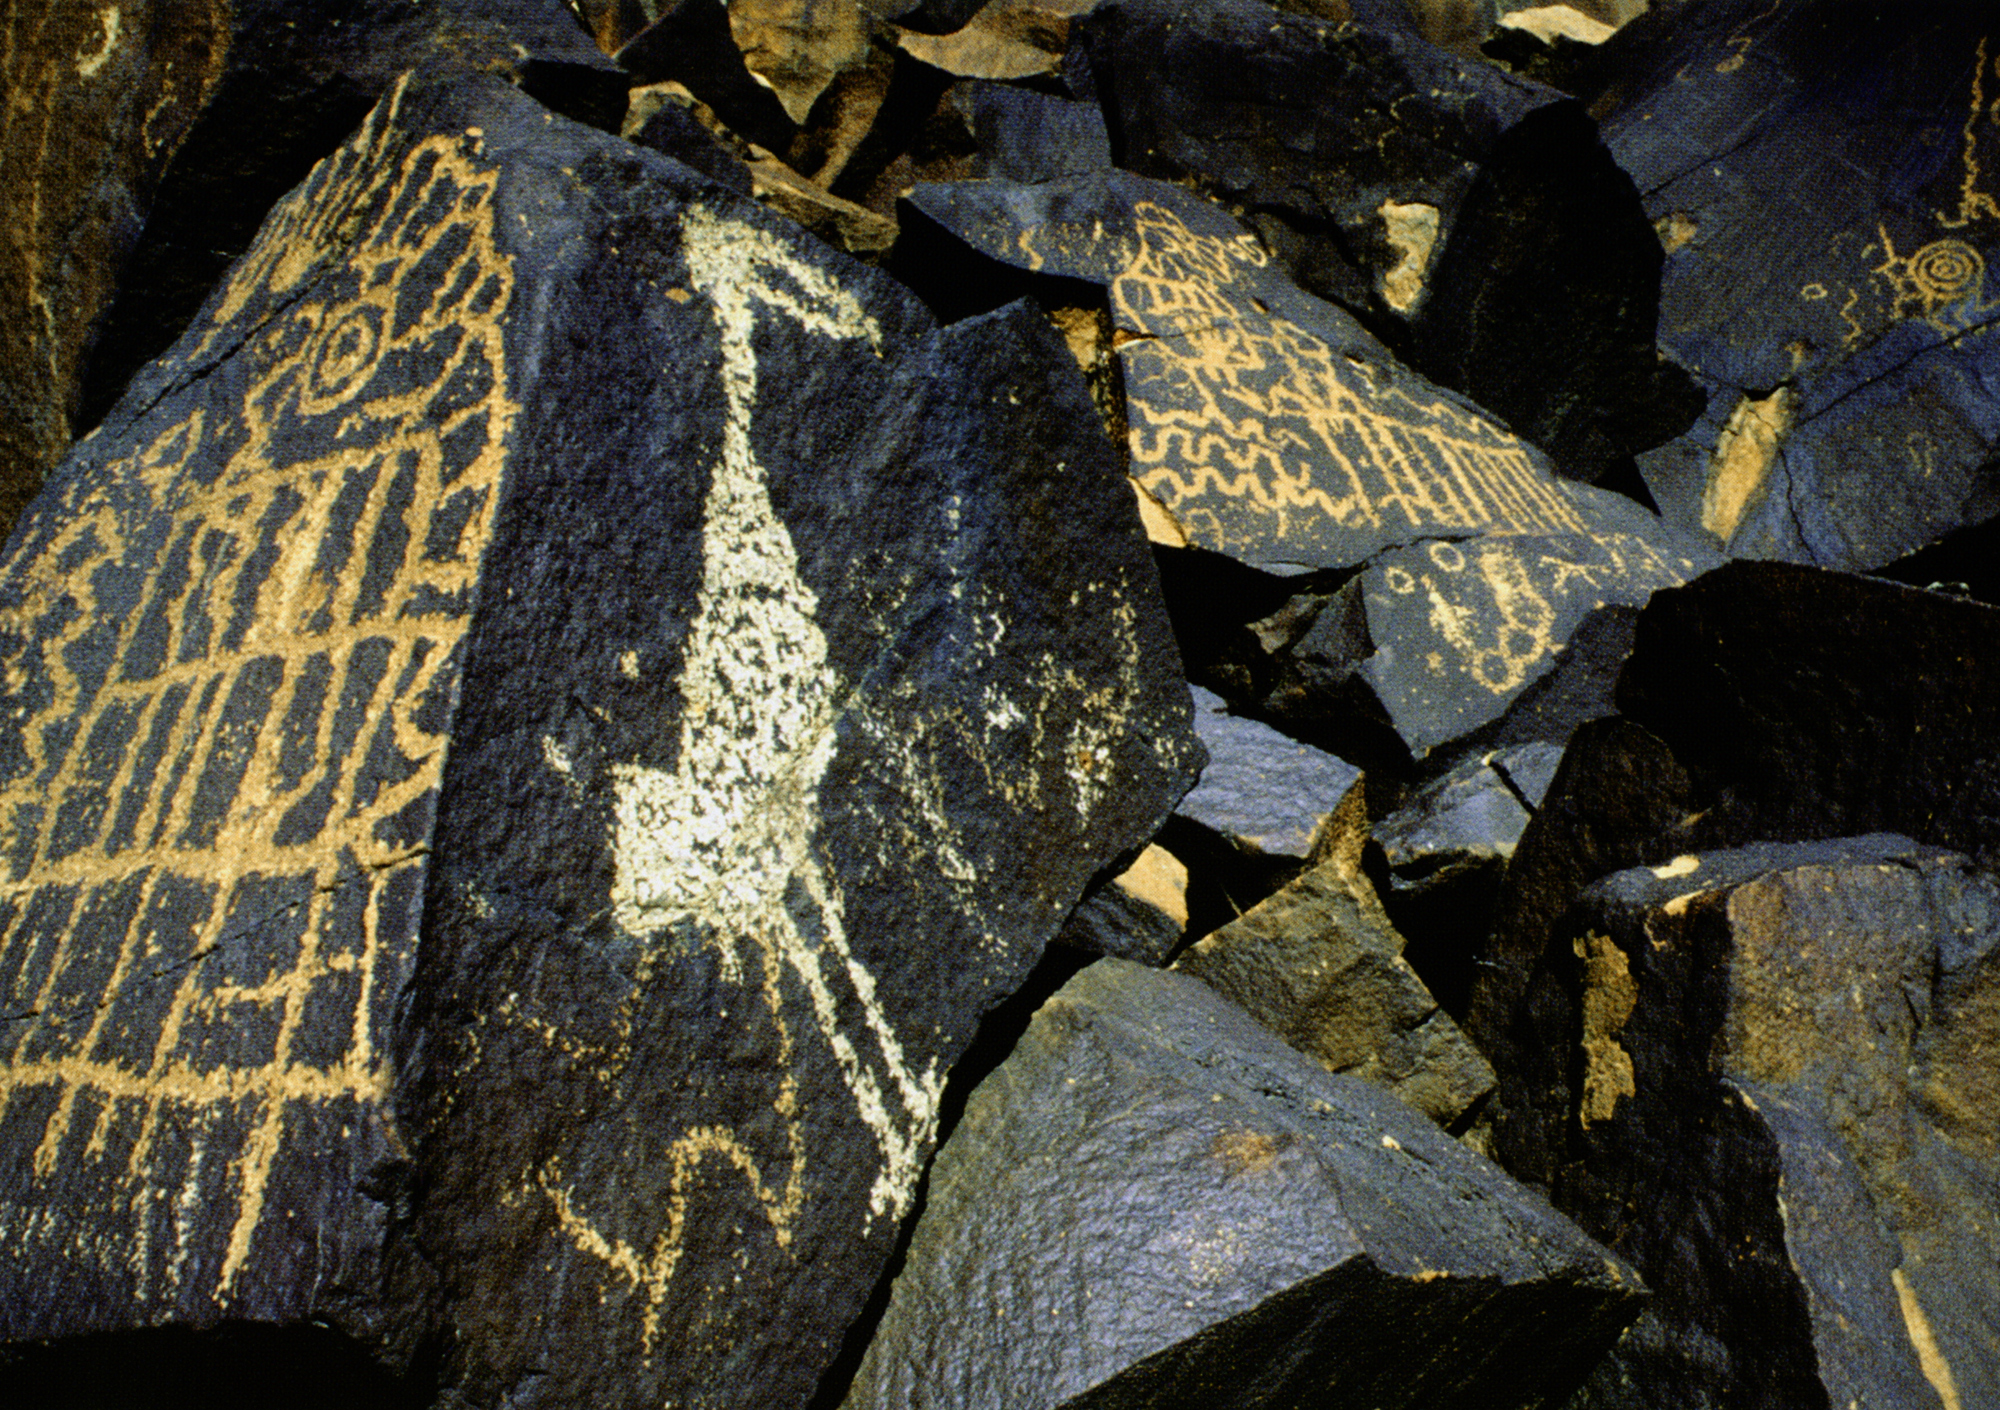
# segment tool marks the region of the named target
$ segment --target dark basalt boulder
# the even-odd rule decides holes
[[[0,937],[0,1342],[146,1329],[329,1326],[391,1366],[432,1366],[450,1405],[799,1404],[807,1398],[887,1263],[931,1148],[940,1084],[985,1011],[1019,984],[1094,875],[1153,836],[1200,760],[1149,553],[1081,381],[1040,316],[1017,308],[941,331],[910,295],[680,165],[553,116],[504,83],[397,84],[360,132],[283,204],[194,327],[66,462],[17,529],[0,570],[9,702],[0,747],[9,900]]]
[[[1221,208],[1171,184],[1115,172],[1033,184],[986,181],[920,185],[905,202],[905,226],[920,222],[988,261],[1046,278],[1105,288],[1121,375],[1131,473],[1177,523],[1188,543],[1259,567],[1345,568],[1419,539],[1503,533],[1600,535],[1651,519],[1623,497],[1558,480],[1541,453],[1478,408],[1409,371],[1347,311],[1303,292],[1275,267],[1259,241]]]
[[[1176,811],[1181,816],[1266,854],[1303,860],[1310,854],[1318,829],[1360,778],[1360,770],[1345,760],[1302,743],[1261,722],[1231,713],[1225,700],[1203,688],[1194,687],[1195,727],[1209,758],[1195,787],[1182,799]]]
[[[1663,740],[1689,774],[1705,811],[1699,834],[1711,845],[1895,831],[1990,862],[2000,855],[2000,607],[1863,577],[1783,564],[1733,563],[1687,586],[1658,594],[1638,619],[1634,651],[1617,688],[1622,713]]]
[[[1190,946],[1172,965],[1233,1001],[1293,1047],[1328,1068],[1375,1084],[1444,1126],[1453,1123],[1493,1086],[1493,1072],[1403,956],[1404,939],[1390,926],[1375,893],[1337,858],[1311,868],[1263,902]]]
[[[1562,745],[1531,743],[1498,749],[1461,765],[1425,787],[1404,806],[1373,824],[1369,854],[1381,902],[1399,933],[1406,937],[1405,956],[1447,1013],[1462,1018],[1469,1002],[1472,961],[1491,929],[1500,881],[1531,818],[1540,805],[1562,757]]]
[[[1580,105],[1565,95],[1431,45],[1406,28],[1277,13],[1258,0],[1116,0],[1093,11],[1084,28],[1120,165],[1147,176],[1191,183],[1239,213],[1305,289],[1363,315],[1423,376],[1464,393],[1551,454],[1563,474],[1593,482],[1686,427],[1702,404],[1683,374],[1661,362],[1653,345],[1661,253],[1630,179],[1616,166]]]
[[[1205,986],[1183,976],[1107,959],[1082,972],[1043,1006],[1012,1056],[979,1086],[931,1172],[926,1205],[885,1315],[844,1403],[849,1407],[1327,1407],[1557,1406],[1640,1308],[1635,1275],[1530,1194],[1410,1109],[1361,1082],[1329,1073],[1291,1050]]]
[[[1463,1024],[1497,1072],[1496,1092],[1488,1105],[1489,1148],[1502,1165],[1520,1178],[1547,1185],[1561,1131],[1546,1122],[1552,1102],[1534,1094],[1560,1090],[1567,1079],[1568,1056],[1543,1042],[1540,1033],[1564,1021],[1524,1007],[1532,992],[1540,1003],[1552,1002],[1548,988],[1534,985],[1537,974],[1565,961],[1554,949],[1554,927],[1585,887],[1605,876],[1646,862],[1664,863],[1687,850],[1689,829],[1701,813],[1685,770],[1662,741],[1627,719],[1612,717],[1578,727],[1501,880],[1490,930],[1474,944]]]
[[[2000,608],[1862,577],[1785,564],[1736,562],[1656,597],[1639,616],[1634,652],[1619,682],[1620,716],[1579,730],[1503,881],[1493,933],[1479,957],[1466,1026],[1501,1074],[1496,1110],[1511,1109],[1520,1091],[1545,1090],[1562,1079],[1524,1003],[1536,972],[1563,961],[1553,933],[1556,922],[1591,881],[1638,864],[1666,865],[1678,856],[1763,841],[1801,841],[1891,830],[1989,862],[2000,843],[2000,681],[1990,659],[2000,635]],[[1496,1122],[1502,1162],[1525,1178],[1548,1179],[1554,1133],[1539,1122],[1549,1103],[1537,1100]]]
[[[2000,1397],[2000,1300],[1991,1271],[2000,1255],[2000,1116],[1993,1060],[2000,1037],[2000,883],[1963,857],[1887,835],[1701,854],[1614,875],[1586,890],[1557,930],[1568,963],[1542,974],[1571,1023],[1543,1037],[1567,1056],[1568,1080],[1544,1122],[1567,1133],[1552,1189],[1557,1204],[1640,1268],[1657,1300],[1572,1406],[1968,1406]]]
[[[0,139],[0,174],[10,195],[0,256],[0,532],[7,528],[76,434],[98,423],[136,371],[174,342],[235,258],[246,250],[272,205],[343,141],[397,76],[415,66],[508,76],[555,110],[614,129],[623,111],[625,78],[594,46],[561,0],[149,0],[111,5],[64,0],[11,16],[3,69],[10,102],[21,115]]]
[[[2000,112],[2000,41],[1983,6],[1863,7],[1832,0],[1707,0],[1621,34],[1605,46],[1604,138],[1639,187],[1668,252],[1660,297],[1660,347],[1701,382],[1708,410],[1685,434],[1640,459],[1646,485],[1669,520],[1708,531],[1733,554],[1856,570],[1875,568],[1999,511],[2000,401],[1993,378],[2000,310]]]

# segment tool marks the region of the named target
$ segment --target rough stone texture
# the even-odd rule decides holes
[[[1559,1090],[1567,1079],[1567,1058],[1541,1041],[1539,1032],[1562,1023],[1524,1006],[1533,994],[1537,1003],[1551,1002],[1547,988],[1536,990],[1534,977],[1563,958],[1552,949],[1554,926],[1587,884],[1640,863],[1664,863],[1685,850],[1686,826],[1700,811],[1685,771],[1662,741],[1628,720],[1613,718],[1586,723],[1576,731],[1538,809],[1524,830],[1501,883],[1491,930],[1475,947],[1463,1026],[1496,1069],[1498,1084],[1490,1104],[1495,1158],[1521,1178],[1547,1184],[1561,1132],[1543,1119],[1552,1102],[1530,1094]]]
[[[1569,1133],[1553,1187],[1556,1202],[1639,1267],[1658,1298],[1577,1407],[1979,1406],[2000,1398],[2000,1101],[2000,883],[1962,857],[1891,836],[1698,854],[1612,876],[1586,891],[1556,934],[1570,962],[1541,981],[1564,989],[1570,1028],[1543,1036],[1570,1056],[1568,1082],[1548,1120]]]
[[[1533,973],[1562,957],[1550,949],[1552,927],[1585,885],[1610,872],[1760,840],[1807,840],[1892,830],[1990,862],[2000,844],[2000,677],[1991,662],[2000,608],[1856,576],[1785,564],[1736,562],[1656,597],[1639,617],[1635,649],[1617,692],[1626,717],[1579,729],[1542,809],[1524,835],[1502,888],[1493,934],[1480,956],[1466,1027],[1499,1071],[1497,1152],[1523,1178],[1548,1179],[1552,1131],[1539,1124],[1550,1103],[1537,1099],[1515,1119],[1504,1114],[1523,1092],[1561,1083],[1560,1073],[1531,1031],[1541,1021],[1522,1007]]]
[[[1147,176],[1193,183],[1243,216],[1279,261],[1307,289],[1364,315],[1421,374],[1464,393],[1551,454],[1562,473],[1593,482],[1638,451],[1683,430],[1701,407],[1684,375],[1660,362],[1654,344],[1661,252],[1631,182],[1600,144],[1592,121],[1565,95],[1439,49],[1401,28],[1278,14],[1255,0],[1116,0],[1091,14],[1085,33],[1121,165]]]
[[[1191,544],[1261,566],[1331,568],[1359,564],[1383,549],[1427,538],[1495,532],[1597,534],[1607,515],[1623,527],[1630,501],[1556,480],[1542,454],[1473,406],[1411,373],[1347,311],[1306,294],[1276,270],[1255,238],[1219,207],[1168,183],[1117,172],[1030,185],[988,181],[919,186],[907,202],[916,213],[988,258],[1016,268],[1107,287],[1124,382],[1131,472],[1179,523]]]
[[[1329,1069],[1374,1083],[1443,1125],[1454,1121],[1493,1086],[1493,1072],[1402,956],[1403,940],[1381,917],[1379,903],[1366,905],[1354,895],[1353,879],[1338,862],[1310,869],[1261,904],[1191,946],[1173,965],[1232,1000],[1287,1042]]]
[[[347,136],[397,74],[417,65],[509,75],[556,109],[615,128],[623,102],[624,80],[559,1],[398,0],[22,0],[9,8],[0,72],[13,113],[0,134],[0,180],[11,195],[0,257],[0,530],[5,530],[77,432],[96,424],[138,369],[173,343],[232,261],[247,248],[272,204]]]
[[[1319,826],[1360,778],[1360,770],[1344,760],[1301,743],[1260,722],[1232,714],[1221,696],[1194,686],[1195,728],[1209,757],[1198,782],[1175,811],[1219,833],[1248,842],[1264,853],[1301,858],[1309,853]]]
[[[442,1329],[449,1404],[782,1404],[804,1400],[889,1257],[931,1143],[938,1087],[984,1011],[1025,975],[1091,876],[1155,832],[1199,758],[1134,508],[1058,337],[1025,308],[940,330],[911,296],[679,165],[553,116],[504,83],[401,86],[277,213],[194,328],[66,463],[24,519],[1,570],[6,619],[4,1055],[0,1078],[0,1339],[229,1322],[328,1323],[392,1361]]]
[[[925,1209],[886,1315],[846,1403],[850,1407],[1073,1407],[1503,1407],[1557,1405],[1639,1308],[1633,1274],[1502,1174],[1392,1098],[1311,1064],[1202,985],[1182,976],[1106,959],[1083,971],[1041,1009],[1016,1052],[976,1090],[933,1170]]]
[[[1579,723],[1612,711],[1611,685],[1629,647],[1631,633],[1604,613],[1645,603],[1656,589],[1682,584],[1720,562],[1712,550],[1613,496],[1596,494],[1596,532],[1564,535],[1492,534],[1465,540],[1440,540],[1386,551],[1332,594],[1304,593],[1252,628],[1250,673],[1260,710],[1284,726],[1377,763],[1367,739],[1392,734],[1396,767],[1435,775],[1472,752],[1499,744],[1562,738]]]
[[[1107,169],[1112,165],[1110,145],[1101,110],[1097,104],[1034,92],[998,83],[962,83],[947,93],[947,103],[961,116],[975,149],[962,178],[1036,182]]]
[[[1994,339],[2000,311],[2000,87],[2000,35],[1983,5],[1865,8],[1830,0],[1711,0],[1678,8],[1668,23],[1635,26],[1606,45],[1605,140],[1638,184],[1668,252],[1661,292],[1660,343],[1708,392],[1708,410],[1688,432],[1640,461],[1647,485],[1669,519],[1708,531],[1737,555],[1867,570],[1908,553],[1959,525],[1990,518],[2000,507],[1993,471],[2000,431]]]
[[[1619,682],[1618,699],[1625,714],[1663,739],[1695,781],[1705,813],[1699,832],[1705,846],[1726,846],[1767,837],[1798,840],[1892,830],[1990,861],[2000,854],[2000,607],[1862,577],[1783,564],[1733,563],[1683,588],[1659,594],[1639,617],[1634,654]]]
[[[1464,738],[1501,717],[1526,688],[1553,671],[1566,643],[1589,613],[1613,604],[1641,605],[1660,588],[1678,586],[1718,564],[1711,551],[1661,530],[1640,511],[1631,508],[1629,530],[1584,535],[1491,535],[1463,542],[1435,542],[1392,551],[1373,560],[1357,581],[1372,653],[1354,663],[1356,670],[1415,758]]]
[[[1371,837],[1379,857],[1380,897],[1398,932],[1406,937],[1406,957],[1447,1012],[1462,1017],[1469,1001],[1472,959],[1491,928],[1499,884],[1522,834],[1546,792],[1563,752],[1560,745],[1535,743],[1498,750],[1465,763],[1429,785],[1408,804],[1375,824]]]
[[[1180,944],[1189,925],[1188,868],[1164,847],[1150,843],[1132,865],[1084,900],[1071,915],[1055,939],[1062,944],[1100,954],[1156,965],[1164,962]]]
[[[5,241],[0,243],[0,533],[5,531],[70,443],[85,357],[161,175],[215,82],[227,47],[227,27],[218,5],[147,3],[100,7],[71,0],[10,6],[7,43],[0,69],[12,111],[0,135],[0,182],[10,194]]]
[[[754,195],[755,181],[744,157],[709,129],[695,112],[693,98],[679,85],[669,82],[636,89],[632,93],[622,133],[629,140],[681,162],[740,195]]]
[[[798,128],[771,87],[756,82],[732,33],[728,8],[708,0],[680,0],[662,8],[656,19],[617,50],[614,58],[636,83],[648,85],[670,81],[681,83],[737,135],[780,155],[787,151]]]

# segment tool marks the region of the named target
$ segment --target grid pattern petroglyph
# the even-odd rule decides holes
[[[1424,398],[1390,382],[1386,374],[1259,306],[1254,273],[1267,259],[1247,236],[1236,242],[1194,232],[1166,207],[1148,201],[1136,207],[1137,253],[1112,286],[1120,324],[1148,336],[1125,346],[1133,474],[1196,534],[1222,549],[1246,547],[1255,536],[1309,531],[1316,519],[1350,530],[1407,529],[1421,532],[1497,528],[1526,532],[1580,532],[1586,528],[1556,482],[1518,438],[1442,397]]]
[[[13,603],[0,624],[10,705],[0,783],[0,1133],[31,1154],[0,1195],[0,1236],[63,1256],[123,1260],[140,1287],[205,1286],[225,1301],[246,1266],[276,1167],[325,1157],[305,1131],[368,1121],[387,1081],[376,1044],[420,878],[475,574],[492,522],[510,419],[499,322],[513,291],[513,268],[494,246],[494,173],[479,161],[477,129],[394,151],[393,98],[273,216],[184,361],[216,356],[249,369],[241,401],[194,410],[121,461],[77,473],[0,572]],[[220,1238],[149,1220],[146,1210],[213,1187],[228,1204],[201,1216]],[[132,1241],[112,1246],[89,1232],[134,1210]]]

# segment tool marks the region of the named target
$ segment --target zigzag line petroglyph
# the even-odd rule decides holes
[[[1580,531],[1585,527],[1555,481],[1520,440],[1447,400],[1415,398],[1317,336],[1263,311],[1242,275],[1266,261],[1252,242],[1195,234],[1171,210],[1149,201],[1137,207],[1138,253],[1112,286],[1113,304],[1122,324],[1151,337],[1124,346],[1134,476],[1185,523],[1191,515],[1247,515],[1281,534],[1321,517],[1347,529],[1374,528],[1390,522],[1424,531],[1499,527],[1538,532]],[[1217,524],[1226,539],[1245,535]]]
[[[30,1015],[4,1034],[0,1119],[19,1122],[48,1107],[31,1165],[40,1182],[75,1162],[112,1160],[114,1126],[125,1167],[110,1186],[140,1209],[129,1269],[144,1282],[153,1253],[144,1192],[157,1181],[222,1169],[234,1215],[226,1245],[200,1261],[223,1300],[249,1260],[274,1167],[296,1149],[308,1106],[362,1119],[386,1094],[376,1035],[386,1011],[380,968],[390,916],[421,861],[446,743],[426,713],[454,691],[471,585],[492,525],[510,420],[500,325],[515,281],[493,238],[495,174],[475,160],[479,134],[428,140],[387,161],[392,100],[286,204],[237,271],[190,362],[240,332],[252,300],[294,297],[255,332],[240,419],[197,410],[127,460],[73,477],[46,539],[31,533],[0,574],[22,605],[7,615],[6,687],[25,706],[1,803],[0,966],[11,1011]],[[41,1189],[16,1187],[0,1197],[0,1231],[47,1224]],[[269,1032],[259,1057],[216,1057],[247,1031]],[[185,1230],[166,1274],[175,1287],[190,1263]],[[166,994],[139,1031],[135,993]],[[140,584],[128,600],[99,595],[120,578]],[[334,1057],[323,1034],[344,1024],[349,1038]],[[312,1056],[305,1053],[307,1007],[316,1005]],[[239,937],[255,932],[252,955],[238,962]]]

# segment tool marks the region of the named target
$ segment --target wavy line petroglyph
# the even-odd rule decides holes
[[[1498,527],[1531,532],[1581,532],[1585,526],[1557,483],[1519,439],[1445,399],[1416,398],[1306,330],[1264,313],[1245,274],[1266,262],[1247,235],[1237,242],[1194,233],[1170,209],[1149,201],[1136,207],[1137,253],[1111,287],[1120,324],[1150,336],[1124,345],[1133,473],[1192,532],[1201,525],[1212,548],[1242,549],[1260,536],[1307,530],[1322,518],[1348,530],[1390,527],[1421,532]]]
[[[0,805],[5,1001],[26,1020],[1,1030],[0,1121],[42,1120],[31,1182],[0,1192],[0,1234],[14,1239],[61,1202],[43,1183],[82,1163],[123,1162],[105,1188],[140,1211],[128,1272],[174,1289],[197,1266],[224,1302],[253,1252],[273,1171],[284,1160],[325,1159],[300,1132],[315,1121],[364,1123],[386,1094],[377,1036],[398,980],[379,972],[386,946],[401,941],[445,754],[437,707],[454,693],[471,589],[492,524],[511,419],[500,325],[515,279],[493,236],[495,173],[475,159],[479,137],[433,138],[386,162],[392,103],[288,201],[237,271],[201,348],[244,336],[237,320],[254,300],[290,294],[243,351],[253,369],[240,409],[195,411],[127,460],[80,474],[0,572],[20,603],[4,620],[6,686],[23,713]],[[233,1207],[226,1246],[191,1257],[185,1217],[167,1265],[156,1264],[147,1194],[160,1181],[202,1180],[220,1171],[212,1198]],[[94,1214],[78,1210],[60,1236],[74,1257]],[[256,1056],[242,1034],[266,1034]]]
[[[780,1037],[786,1072],[796,1039],[785,993],[804,990],[813,1028],[832,1053],[858,1112],[882,1154],[869,1217],[907,1213],[935,1123],[941,1078],[935,1066],[913,1073],[876,997],[873,978],[849,950],[838,883],[814,853],[820,785],[832,761],[840,690],[819,625],[817,595],[802,580],[791,534],[777,515],[752,440],[759,370],[751,339],[759,316],[775,315],[828,340],[862,340],[879,350],[882,332],[853,295],[766,230],[695,207],[682,218],[683,248],[692,284],[712,305],[721,343],[722,443],[704,506],[701,579],[683,667],[676,768],[615,765],[613,917],[628,934],[645,940],[673,927],[695,927],[716,949],[724,982],[755,988]],[[643,1339],[651,1352],[661,1303],[680,1254],[681,1230],[705,1161],[714,1161],[748,1184],[782,1247],[802,1201],[804,1167],[795,1079],[786,1076],[776,1100],[790,1133],[783,1178],[774,1180],[735,1134],[712,1126],[687,1132],[662,1157],[673,1173],[660,1233],[644,1252],[603,1232],[551,1169],[537,1176],[571,1242],[629,1280],[645,1301]],[[802,897],[819,933],[809,936],[794,912]],[[842,1017],[859,1010],[863,1032]]]

